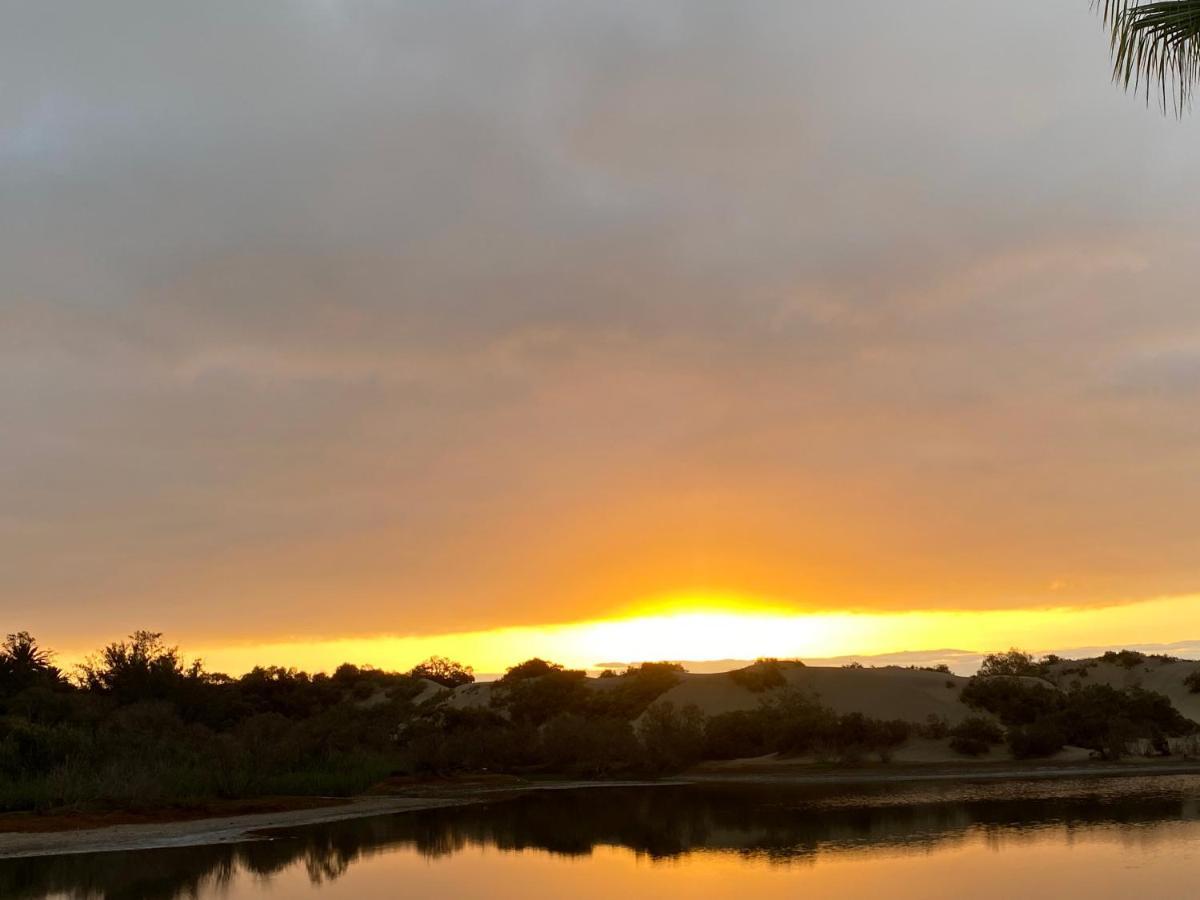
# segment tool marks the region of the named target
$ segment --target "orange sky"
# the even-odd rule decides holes
[[[146,627],[235,669],[253,652],[314,666],[352,650],[361,662],[406,663],[427,649],[468,655],[486,669],[542,649],[576,665],[627,655],[630,638],[591,625],[643,614],[666,597],[701,611],[733,604],[797,618],[758,620],[756,652],[718,620],[690,639],[708,655],[756,655],[786,636],[780,655],[1184,641],[1200,638],[1200,428],[1200,303],[1196,303],[1200,115],[1173,122],[1110,85],[1107,37],[1087,3],[986,6],[927,0],[920,6],[518,0],[519,14],[495,5],[308,3],[269,8],[217,0],[184,12],[123,0],[80,7],[71,30],[45,5],[25,4],[0,39],[6,81],[0,112],[0,613],[70,655]]]

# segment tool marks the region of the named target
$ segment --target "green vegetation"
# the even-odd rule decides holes
[[[207,672],[199,661],[187,662],[156,633],[143,631],[103,648],[68,678],[29,634],[17,632],[0,645],[0,809],[85,806],[130,808],[197,803],[210,799],[289,794],[354,794],[391,775],[472,771],[554,771],[586,775],[665,771],[694,760],[703,726],[690,712],[647,714],[635,734],[633,722],[679,680],[682,668],[674,663],[648,663],[611,676],[603,690],[586,690],[584,673],[536,658],[511,668],[494,688],[490,707],[452,710],[433,701],[416,705],[427,680],[452,688],[475,680],[469,667],[435,656],[404,674],[343,665],[330,676],[262,666],[238,678]]]
[[[1127,650],[1107,651],[1099,658],[1102,662],[1118,666],[1128,670],[1132,670],[1145,663],[1147,659],[1146,655],[1137,651]]]
[[[1197,733],[1197,725],[1183,717],[1164,696],[1137,688],[1122,690],[1098,684],[1061,691],[1048,684],[1004,676],[990,677],[975,676],[963,690],[962,699],[967,705],[993,714],[1007,727],[1009,748],[1018,759],[1053,755],[1068,744],[1092,750],[1111,760],[1127,754],[1129,745],[1140,739],[1146,739],[1157,752],[1167,752],[1167,739]]]
[[[1012,753],[1021,758],[1050,755],[1069,742],[1115,758],[1139,740],[1164,753],[1169,739],[1198,731],[1162,695],[1095,685],[1064,691],[1030,673],[1064,661],[1037,661],[1018,650],[992,656],[961,692],[963,702],[982,713],[953,727],[936,714],[920,725],[835,711],[812,695],[787,687],[786,670],[797,663],[764,658],[729,677],[761,696],[755,708],[706,717],[699,708],[672,703],[670,692],[686,675],[677,663],[646,663],[589,683],[584,672],[536,658],[514,666],[496,683],[456,704],[427,691],[429,680],[448,687],[470,684],[474,675],[468,667],[437,656],[402,674],[343,664],[330,675],[260,666],[237,678],[208,672],[199,661],[187,662],[156,633],[141,631],[103,648],[68,677],[28,633],[10,634],[0,645],[0,810],[83,806],[133,808],[282,794],[346,795],[360,792],[390,775],[438,775],[468,772],[549,773],[590,777],[663,774],[683,769],[703,759],[730,759],[775,754],[852,764],[874,757],[884,762],[912,735],[948,741],[958,753],[979,756],[1006,738]],[[1113,654],[1122,666],[1135,655]],[[1186,680],[1196,690],[1200,674]]]
[[[727,673],[728,677],[744,688],[756,693],[760,693],[785,686],[787,682],[784,670],[788,668],[804,668],[804,663],[797,660],[782,661],[772,658],[760,658],[750,666]]]
[[[199,662],[188,664],[154,632],[137,632],[127,640],[109,645],[82,666],[75,681],[68,680],[27,633],[11,634],[0,648],[0,809],[96,804],[129,807],[185,802],[214,797],[238,797],[284,793],[350,793],[364,789],[393,769],[395,721],[410,713],[421,683],[409,677],[343,665],[331,676],[260,667],[237,679],[205,672]]]
[[[1200,0],[1103,0],[1104,17],[1112,30],[1111,40],[1114,59],[1114,78],[1127,88],[1143,88],[1148,99],[1152,93],[1158,93],[1164,109],[1170,104],[1180,113],[1190,104],[1193,89],[1200,75]]]
[[[792,690],[784,690],[760,703],[757,709],[730,712],[710,717],[705,726],[705,756],[710,759],[732,759],[776,753],[792,756],[810,756],[849,763],[856,763],[873,753],[886,762],[896,747],[904,743],[916,729],[909,723],[897,720],[882,721],[854,713],[839,715],[812,695]]]
[[[472,668],[443,657],[434,656],[419,664],[408,673],[410,677],[432,681],[440,685],[451,689],[466,684],[473,683],[475,679]]]
[[[1004,731],[996,721],[988,718],[973,716],[965,719],[958,725],[949,730],[951,750],[966,756],[977,757],[990,752],[991,748],[1004,742]]]
[[[991,654],[985,657],[978,673],[980,677],[994,677],[1001,676],[1042,677],[1046,672],[1050,660],[1036,661],[1032,655],[1014,648],[1004,653]]]

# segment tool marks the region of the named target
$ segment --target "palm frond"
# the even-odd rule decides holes
[[[1096,0],[1102,3],[1105,22],[1110,26],[1115,80],[1126,88],[1143,89],[1148,99],[1158,93],[1164,110],[1172,106],[1179,115],[1190,106],[1194,87],[1200,79],[1200,0]]]

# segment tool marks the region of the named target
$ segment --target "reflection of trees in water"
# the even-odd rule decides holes
[[[338,878],[360,858],[408,847],[430,858],[451,856],[473,845],[510,851],[539,850],[565,856],[586,856],[599,846],[623,847],[655,859],[671,859],[695,852],[727,852],[783,864],[811,861],[823,853],[926,850],[956,844],[981,831],[992,843],[1037,839],[1037,835],[1095,833],[1097,828],[1128,838],[1126,826],[1199,819],[1195,779],[1161,779],[1147,783],[1100,780],[1032,790],[1005,784],[951,790],[892,786],[856,791],[851,800],[843,788],[788,790],[773,786],[706,786],[542,792],[488,805],[448,808],[277,832],[277,840],[230,845],[0,861],[0,898],[34,898],[56,893],[83,900],[196,897],[219,892],[246,875],[268,878],[291,866],[301,864],[314,885]],[[1154,839],[1155,831],[1137,828],[1139,843]],[[1177,830],[1158,830],[1160,840]]]

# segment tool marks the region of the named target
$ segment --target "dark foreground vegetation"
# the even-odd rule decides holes
[[[1066,691],[1045,679],[1056,659],[1035,662],[1027,655],[1015,651],[988,657],[980,671],[962,691],[961,700],[972,708],[993,714],[1006,729],[1009,748],[1018,759],[1051,756],[1068,745],[1090,749],[1111,761],[1128,754],[1130,746],[1143,742],[1152,754],[1167,755],[1171,739],[1194,734],[1199,727],[1180,713],[1165,696],[1139,688],[1117,689],[1105,684],[1084,684],[1076,677]],[[1119,653],[1107,653],[1099,660],[1131,670],[1146,663],[1146,656],[1127,649]],[[1074,667],[1066,671],[1078,675]]]
[[[403,674],[345,664],[327,676],[268,666],[236,678],[209,672],[198,662],[187,663],[155,633],[137,632],[127,640],[111,644],[68,676],[27,633],[10,634],[0,647],[0,809],[145,808],[274,795],[347,795],[358,793],[390,776],[424,776],[476,772],[543,773],[587,777],[659,775],[678,772],[698,762],[775,754],[806,757],[844,765],[889,760],[896,749],[914,737],[942,740],[963,756],[982,756],[1005,741],[1019,759],[1053,754],[1066,744],[1090,748],[1108,758],[1120,757],[1140,740],[1152,752],[1167,752],[1169,739],[1197,731],[1163,696],[1137,689],[1120,690],[1096,684],[1063,689],[1045,678],[1058,660],[1037,661],[1016,651],[991,657],[962,692],[962,700],[978,712],[953,727],[936,717],[921,723],[877,720],[858,713],[838,714],[814,696],[790,688],[784,673],[802,663],[763,660],[729,677],[760,698],[753,708],[706,717],[697,707],[679,707],[659,699],[683,677],[679,664],[648,663],[589,682],[584,673],[535,658],[509,669],[482,705],[450,704],[429,682],[452,689],[474,681],[470,668],[436,657]]]

